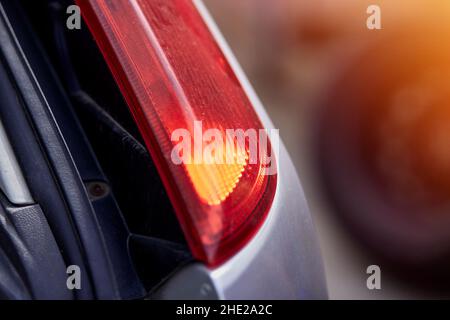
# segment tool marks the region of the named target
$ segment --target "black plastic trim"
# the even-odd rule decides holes
[[[109,299],[119,298],[115,279],[112,275],[111,266],[100,231],[99,225],[79,174],[68,149],[40,87],[18,42],[5,10],[5,7],[11,8],[12,1],[2,1],[0,5],[0,52],[1,60],[8,67],[0,72],[0,82],[7,90],[0,90],[3,102],[0,106],[0,115],[2,119],[23,170],[33,196],[42,208],[63,254],[66,264],[77,264],[86,276],[81,290],[76,291],[77,298],[86,299],[92,298]],[[77,232],[80,230],[89,230],[90,232]]]

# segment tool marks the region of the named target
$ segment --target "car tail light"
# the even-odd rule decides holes
[[[195,6],[190,0],[77,0],[85,20],[94,36],[124,96],[156,165],[172,202],[190,247],[195,257],[213,267],[223,262],[242,248],[257,231],[266,217],[275,193],[277,174],[268,174],[268,159],[274,160],[270,143],[266,143],[267,149],[261,147],[266,139],[266,133],[261,134],[263,127],[241,85]],[[257,130],[258,154],[256,161],[251,161],[251,142],[239,143],[237,137],[229,134],[228,130]],[[216,145],[216,152],[212,155],[236,160],[223,163],[219,161],[198,161],[208,146]],[[174,140],[173,135],[177,133],[190,133],[189,142],[193,142],[191,152],[187,149],[177,149],[183,140],[180,135]],[[208,139],[203,135],[209,128],[224,138],[222,146],[212,138]],[[185,161],[181,163],[174,162],[173,155],[178,150]],[[225,148],[226,141],[235,146],[233,150]]]

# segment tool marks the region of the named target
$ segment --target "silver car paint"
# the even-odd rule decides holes
[[[216,269],[209,269],[198,262],[186,267],[177,274],[163,287],[159,291],[157,298],[174,299],[203,299],[207,298],[234,299],[324,299],[328,297],[323,266],[314,226],[302,188],[294,167],[282,142],[280,142],[277,162],[278,170],[277,191],[267,219],[252,240],[238,253],[228,261]],[[193,1],[219,44],[247,93],[261,120],[268,130],[274,127],[265,110],[224,39],[204,5],[200,0]]]

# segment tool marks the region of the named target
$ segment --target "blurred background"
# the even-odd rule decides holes
[[[338,0],[204,0],[280,132],[297,168],[318,230],[331,299],[355,299],[450,298],[450,85],[450,72],[450,2],[438,0]],[[379,265],[382,273],[381,290],[368,290],[366,268],[373,264]],[[381,30],[367,30],[367,7],[373,3],[381,7]]]

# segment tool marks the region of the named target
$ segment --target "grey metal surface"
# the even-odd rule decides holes
[[[280,147],[278,185],[276,196],[267,220],[257,234],[246,247],[230,260],[215,270],[210,272],[211,276],[221,298],[226,299],[327,299],[327,292],[322,262],[313,224],[305,198],[294,168],[284,148]]]
[[[241,251],[228,261],[214,270],[209,270],[199,264],[188,266],[168,282],[162,290],[165,294],[159,297],[201,298],[198,292],[191,292],[192,287],[198,290],[200,278],[202,283],[211,283],[219,299],[324,299],[328,297],[323,266],[314,226],[302,188],[294,167],[282,142],[280,142],[277,163],[278,170],[277,191],[268,217],[256,235]],[[221,34],[201,1],[194,2],[219,44],[244,88],[266,129],[272,129],[273,125],[267,114]]]
[[[21,205],[32,204],[33,200],[21,171],[2,123],[0,122],[0,188],[10,202],[16,205]]]

